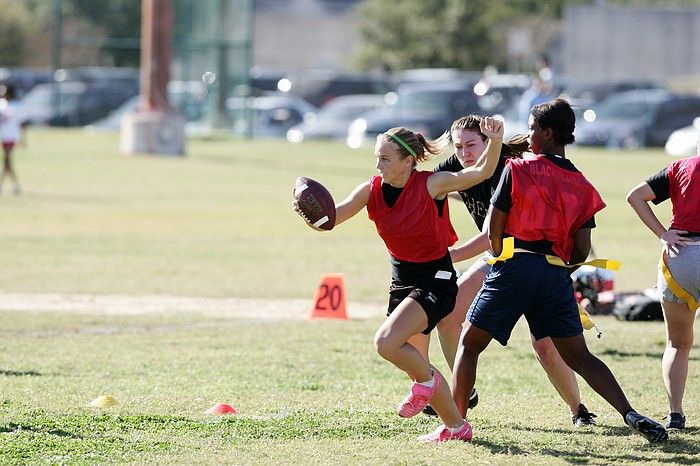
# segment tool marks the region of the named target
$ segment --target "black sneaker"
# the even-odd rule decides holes
[[[580,404],[578,410],[577,414],[572,416],[572,421],[575,426],[578,427],[595,426],[596,424],[595,417],[597,416],[595,414],[588,411],[584,404]]]
[[[479,399],[478,393],[475,387],[474,387],[471,392],[468,405],[468,408],[471,409],[475,408],[478,405]]]
[[[643,436],[651,443],[666,441],[668,438],[668,434],[665,428],[660,424],[655,421],[644,416],[634,411],[630,411],[625,416],[625,422],[631,429]]]
[[[469,399],[468,408],[472,409],[477,406],[479,400],[478,395],[476,388],[473,388]],[[431,405],[427,405],[422,412],[427,415],[433,416],[437,416],[437,414]]]
[[[666,429],[684,429],[685,425],[686,417],[678,413],[673,413],[673,412],[663,419],[668,419],[665,425]]]

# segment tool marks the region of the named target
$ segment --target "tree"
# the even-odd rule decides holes
[[[564,4],[581,3],[590,3],[590,0],[509,0],[496,2],[488,0],[389,0],[365,0],[356,9],[360,38],[360,49],[357,57],[358,65],[365,69],[375,67],[394,70],[418,67],[455,67],[465,69],[481,69],[488,65],[505,66],[507,58],[506,51],[507,32],[509,27],[536,18],[556,22],[561,16]]]
[[[141,21],[141,0],[65,0],[70,4],[66,7],[73,8],[76,14],[84,17],[93,25],[102,31],[107,38],[107,43],[102,47],[112,58],[115,66],[139,66],[140,60],[140,51],[139,44]]]
[[[32,25],[32,18],[31,14],[23,5],[12,0],[0,0],[0,37],[0,66],[15,66],[23,64],[26,56],[27,46],[28,42],[34,31]]]

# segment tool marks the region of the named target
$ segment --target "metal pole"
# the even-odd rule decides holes
[[[53,0],[52,42],[52,76],[55,76],[56,71],[62,67],[61,63],[62,47],[63,12],[62,0]],[[52,79],[53,84],[52,89],[52,98],[53,114],[57,116],[59,115],[60,103],[61,98],[58,83]]]
[[[252,48],[254,31],[255,15],[254,4],[253,0],[244,0],[245,19],[242,23],[245,28],[245,32],[243,42],[244,68],[243,78],[245,89],[247,89],[246,98],[253,95],[250,76],[250,70],[252,66]],[[247,103],[245,107],[247,126],[246,137],[252,138],[253,134],[253,109],[248,108]]]
[[[219,124],[220,127],[228,127],[228,118],[226,105],[226,101],[230,87],[229,70],[229,42],[227,30],[229,26],[229,0],[219,0],[219,10],[218,33],[219,41],[217,53],[218,51],[218,90],[217,109]]]

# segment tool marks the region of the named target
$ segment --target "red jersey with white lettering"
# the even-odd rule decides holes
[[[672,202],[672,213],[671,228],[681,230],[695,232],[700,232],[700,155],[693,157],[675,161],[668,165],[667,171],[669,180],[669,189]]]
[[[512,179],[512,188],[511,192],[512,204],[506,222],[505,233],[525,241],[534,241],[545,240],[551,242],[553,252],[567,263],[570,259],[573,248],[573,239],[575,232],[605,206],[600,195],[582,173],[567,170],[539,155],[534,155],[526,158],[509,160]]]
[[[373,221],[390,254],[400,260],[419,263],[441,259],[446,255],[448,248],[456,242],[458,238],[450,221],[448,201],[444,202],[441,216],[435,201],[430,195],[427,188],[427,180],[434,172],[414,170],[393,206],[388,208],[382,193],[382,178],[374,175],[370,180],[370,195],[367,207],[369,219]]]

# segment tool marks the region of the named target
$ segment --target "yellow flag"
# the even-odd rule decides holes
[[[593,321],[589,313],[579,304],[577,304],[579,312],[579,316],[583,327],[585,330],[589,330],[595,328],[598,338],[601,338],[602,333]]]

